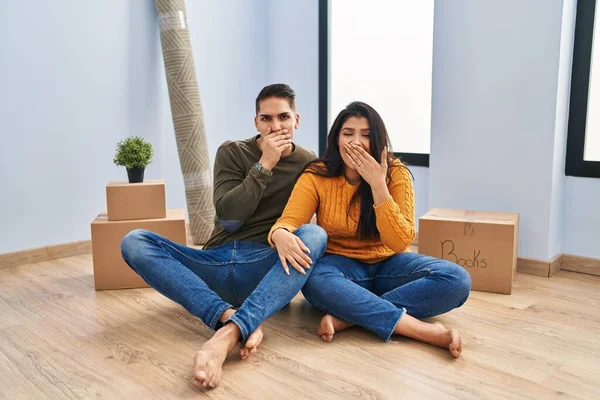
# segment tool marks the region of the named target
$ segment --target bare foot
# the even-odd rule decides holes
[[[341,331],[346,329],[354,325],[353,323],[347,322],[339,319],[331,315],[327,314],[321,320],[317,333],[321,338],[323,340],[328,342],[332,341],[334,334]]]
[[[223,375],[222,366],[228,354],[235,346],[241,334],[238,327],[234,324],[230,323],[216,332],[214,336],[207,342],[202,347],[196,354],[194,358],[194,365],[193,369],[194,381],[196,384],[205,388],[215,388],[219,383]]]
[[[443,324],[437,322],[433,324],[439,328],[439,332],[434,340],[432,344],[444,348],[448,348],[448,349],[453,357],[456,358],[460,357],[462,350],[462,339],[458,330],[450,328],[451,329],[446,328]]]
[[[245,344],[240,345],[240,356],[242,360],[246,359],[252,354],[256,353],[257,350],[263,339],[262,324],[256,330],[249,335]],[[235,314],[236,310],[232,309],[229,309],[224,312],[220,318],[220,322],[224,323],[226,321],[233,315]]]
[[[257,350],[263,339],[262,325],[249,335],[247,339],[245,344],[240,347],[240,355],[242,360],[246,359],[252,354],[256,353]]]
[[[432,345],[448,349],[451,354],[454,358],[458,358],[462,350],[462,340],[459,332],[455,329],[447,329],[441,322],[430,323],[419,320],[405,313],[395,326],[394,333],[409,337]]]

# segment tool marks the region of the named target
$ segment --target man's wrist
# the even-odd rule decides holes
[[[255,169],[261,173],[268,176],[271,176],[273,173],[271,169],[272,168],[268,168],[259,161],[254,164],[253,167]]]
[[[262,158],[257,162],[262,166],[262,167],[270,171],[275,167],[276,163],[266,160]]]

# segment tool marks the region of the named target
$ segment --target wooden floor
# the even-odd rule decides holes
[[[191,363],[193,354],[212,334],[200,321],[178,306],[151,289],[98,292],[93,291],[91,256],[85,255],[29,265],[0,271],[0,399],[184,399],[204,397],[218,399],[413,399],[496,399],[519,398],[541,399],[562,398],[600,399],[600,278],[562,271],[550,279],[517,274],[514,294],[510,296],[473,292],[465,306],[436,319],[461,331],[466,341],[462,359],[452,360],[446,351],[398,337],[386,345],[362,328],[353,328],[337,335],[332,343],[324,343],[314,334],[320,315],[300,296],[264,325],[266,338],[259,353],[243,363],[236,354],[229,357],[221,386],[209,393],[196,389],[191,382]]]

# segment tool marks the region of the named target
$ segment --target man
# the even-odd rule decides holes
[[[127,264],[159,292],[181,305],[217,332],[196,354],[194,360],[194,381],[206,389],[216,387],[222,377],[222,364],[239,340],[244,342],[239,352],[243,360],[255,352],[263,337],[261,325],[266,319],[285,306],[300,290],[311,272],[310,265],[324,253],[327,237],[323,229],[315,225],[305,225],[295,232],[294,243],[286,243],[285,250],[271,248],[267,239],[270,228],[282,213],[296,180],[304,165],[315,158],[315,154],[293,143],[293,131],[299,127],[300,116],[295,109],[295,92],[286,84],[274,84],[263,88],[256,99],[255,127],[260,134],[247,140],[225,142],[217,151],[214,169],[214,203],[216,210],[215,230],[203,250],[186,247],[144,230],[134,230],[124,237],[121,243],[122,254]]]

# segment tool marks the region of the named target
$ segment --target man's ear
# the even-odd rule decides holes
[[[296,112],[295,119],[296,119],[295,124],[295,129],[298,129],[299,128],[300,118],[300,114],[297,114]]]
[[[258,126],[258,120],[256,116],[254,118],[254,124],[257,131],[258,132],[260,132]]]

